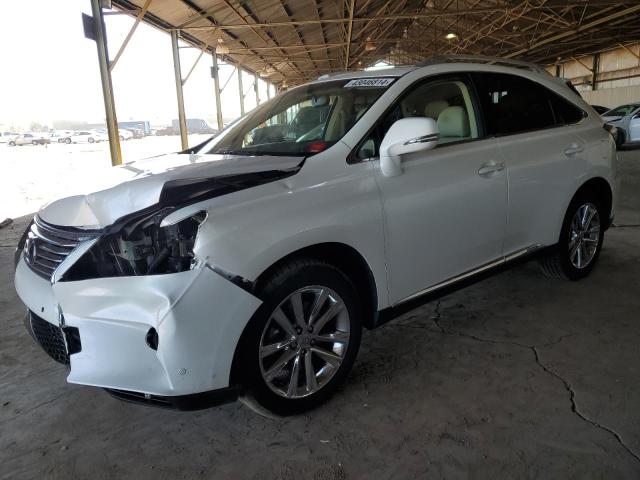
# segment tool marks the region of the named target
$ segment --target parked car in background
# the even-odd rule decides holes
[[[50,136],[51,143],[64,143],[66,138],[70,136],[73,132],[68,130],[55,130]]]
[[[21,239],[16,254],[15,288],[28,310],[27,327],[52,358],[69,365],[68,382],[103,387],[121,399],[166,407],[197,408],[229,401],[245,390],[265,408],[286,415],[320,405],[345,381],[359,350],[362,328],[374,328],[434,298],[521,259],[537,256],[546,275],[573,281],[585,278],[595,267],[616,207],[618,179],[614,141],[599,115],[561,79],[530,63],[483,57],[439,57],[417,66],[329,75],[291,89],[254,109],[215,137],[185,151],[130,164],[117,171],[121,184],[87,195],[77,195],[49,203],[39,211]]]
[[[598,105],[591,105],[591,106],[597,113],[601,115],[606,112],[610,110],[608,107],[606,107]]]
[[[117,131],[119,131],[119,139],[122,141],[129,140],[134,138],[134,134],[130,130],[122,128],[121,128]]]
[[[4,132],[0,132],[0,143],[8,143],[10,139],[11,139],[19,135],[17,132],[3,131]]]
[[[70,144],[73,143],[95,143],[107,140],[106,135],[98,131],[93,130],[91,131],[76,131],[64,138],[64,143]]]
[[[623,105],[607,111],[602,115],[602,119],[608,124],[616,128],[617,132],[616,144],[619,148],[624,145],[636,144],[640,142],[640,102]]]
[[[7,142],[9,146],[37,145],[49,144],[50,140],[41,134],[31,133],[24,133],[13,137]]]

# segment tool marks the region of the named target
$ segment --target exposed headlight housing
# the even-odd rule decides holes
[[[199,226],[206,219],[206,212],[200,211],[174,224],[161,227],[161,221],[174,210],[167,208],[159,211],[138,215],[121,224],[106,230],[104,235],[72,266],[62,276],[61,281],[75,281],[96,278],[176,273],[191,269],[194,262],[193,248]]]

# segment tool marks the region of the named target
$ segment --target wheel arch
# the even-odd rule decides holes
[[[586,181],[579,187],[569,203],[569,206],[577,196],[587,192],[595,193],[603,203],[602,205],[606,214],[605,224],[607,229],[610,225],[613,203],[613,191],[611,186],[605,178],[601,177],[593,177]]]
[[[363,314],[363,325],[367,328],[374,328],[376,324],[376,318],[378,311],[378,297],[375,277],[365,258],[355,248],[344,243],[336,242],[325,242],[304,247],[289,253],[272,264],[259,275],[253,283],[253,290],[256,294],[268,279],[272,273],[285,263],[301,258],[307,258],[324,261],[340,269],[352,280],[362,302]],[[251,322],[248,321],[236,346],[233,358],[229,380],[229,385],[236,385],[240,383],[240,375],[242,371],[240,353],[245,335]]]

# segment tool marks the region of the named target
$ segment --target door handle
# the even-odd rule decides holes
[[[584,148],[582,146],[575,143],[572,143],[564,149],[564,153],[566,156],[570,156],[583,152]]]
[[[480,167],[478,171],[478,175],[483,176],[488,176],[495,172],[502,171],[505,167],[505,163],[499,163],[492,161],[484,164]]]

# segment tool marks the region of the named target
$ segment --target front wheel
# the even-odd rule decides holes
[[[587,276],[594,267],[598,259],[603,243],[606,218],[606,214],[597,195],[587,192],[577,195],[570,205],[565,217],[558,245],[554,254],[541,259],[541,265],[544,273],[549,276],[573,280],[578,280]]]
[[[16,146],[16,143],[13,141],[9,141],[8,144],[9,146],[14,147]]]
[[[264,302],[252,318],[242,339],[239,361],[243,384],[263,407],[282,415],[297,413],[313,408],[328,399],[345,379],[353,364],[359,348],[362,328],[360,301],[356,290],[349,278],[337,268],[327,263],[311,259],[303,259],[290,262],[277,270],[265,283],[258,295]]]
[[[65,144],[71,144],[72,142],[70,138],[66,138],[64,141]]]
[[[91,143],[95,143],[95,139],[93,137],[89,137],[88,139],[88,143],[93,144]]]

